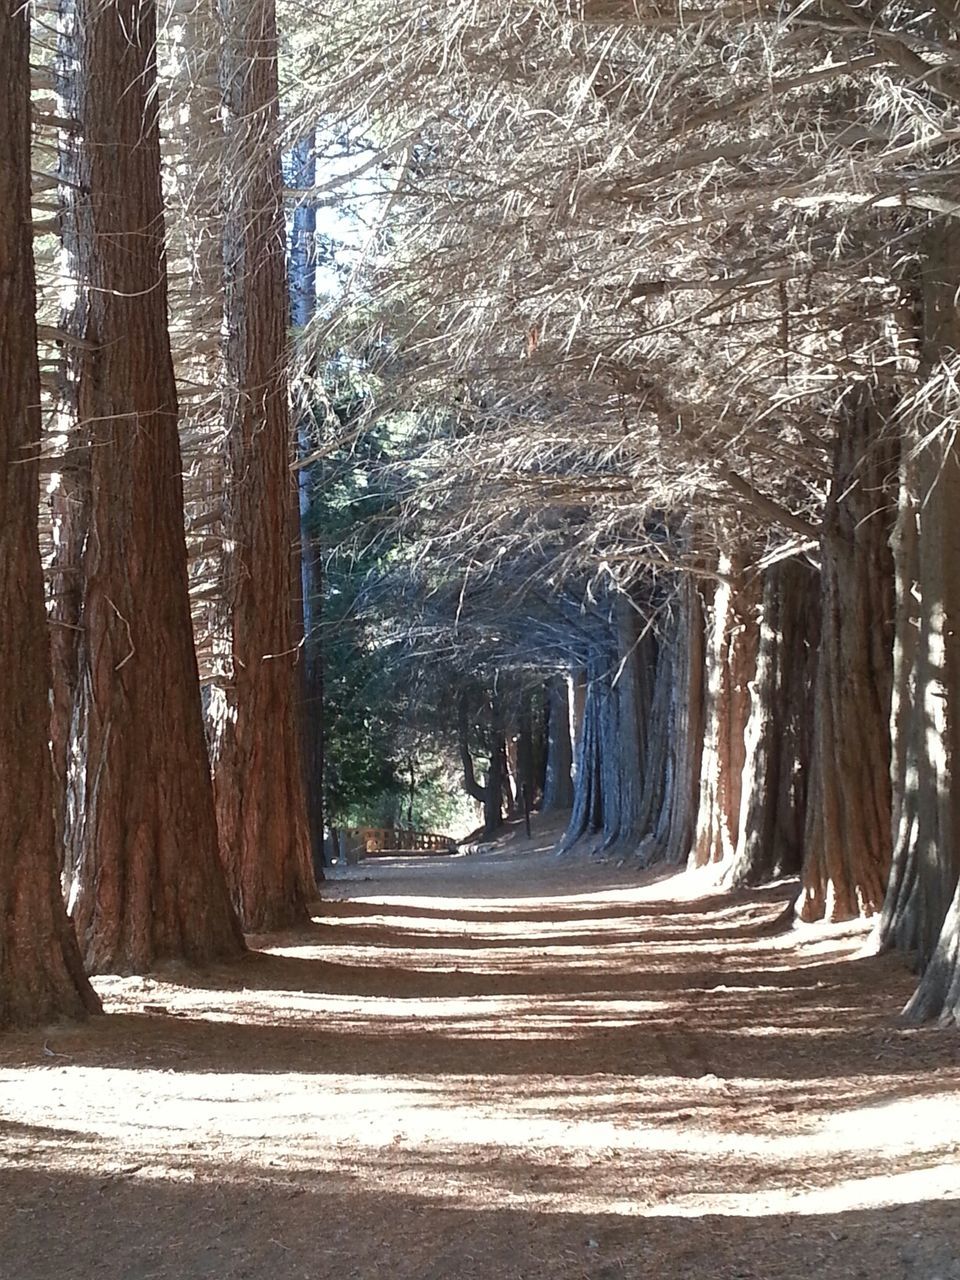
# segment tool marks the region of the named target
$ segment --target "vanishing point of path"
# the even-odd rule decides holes
[[[863,934],[828,929],[800,941],[762,930],[778,911],[786,891],[697,898],[687,878],[637,880],[637,873],[564,861],[521,847],[481,857],[367,863],[329,884],[321,917],[305,932],[278,940],[237,968],[98,982],[111,1015],[87,1026],[0,1039],[0,1276],[8,1280],[603,1280],[865,1277],[871,1280],[960,1280],[960,1041],[956,1034],[900,1028],[894,1015],[913,984],[897,958],[857,958]]]

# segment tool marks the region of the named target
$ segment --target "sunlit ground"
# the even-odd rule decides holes
[[[954,1033],[902,1028],[895,1019],[913,981],[896,957],[865,957],[863,930],[831,928],[771,937],[757,927],[777,916],[787,888],[723,899],[698,878],[649,877],[522,852],[512,856],[375,862],[341,873],[314,924],[232,968],[98,982],[109,1016],[85,1027],[0,1039],[0,1276],[93,1277],[455,1277],[783,1276],[960,1277],[960,1038]]]

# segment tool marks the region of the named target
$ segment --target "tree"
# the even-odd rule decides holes
[[[0,1028],[38,1024],[62,1016],[75,1017],[100,1010],[99,1002],[84,974],[77,943],[62,903],[54,818],[52,765],[48,744],[49,655],[37,530],[38,484],[37,456],[41,430],[30,193],[30,79],[28,14],[16,0],[0,5],[0,81],[4,86],[6,110],[0,142],[0,385],[4,390],[0,421],[0,634],[0,870]]]
[[[297,649],[293,631],[293,558],[295,498],[291,469],[291,431],[286,384],[288,300],[285,281],[283,212],[278,129],[277,31],[273,0],[220,0],[224,44],[221,77],[226,132],[224,261],[225,267],[224,357],[226,389],[223,407],[226,432],[224,528],[230,550],[225,557],[225,591],[231,647],[228,678],[215,714],[215,782],[221,853],[233,899],[245,928],[261,932],[307,919],[307,904],[314,893],[297,716]]]
[[[893,564],[889,546],[893,506],[890,484],[896,472],[896,441],[884,429],[885,407],[869,384],[852,388],[839,407],[832,479],[821,534],[821,630],[815,689],[814,733],[803,873],[802,918],[843,920],[879,912],[883,904],[891,858],[890,713],[893,666]]]
[[[204,735],[188,598],[177,402],[167,325],[166,277],[155,72],[156,14],[151,0],[77,0],[76,13],[79,64],[77,106],[83,140],[77,220],[77,258],[85,327],[79,372],[78,414],[90,441],[90,513],[83,565],[83,663],[77,716],[84,771],[73,916],[87,964],[94,971],[142,971],[172,958],[196,963],[238,957],[244,945],[218,860],[215,814]]]
[[[957,446],[955,373],[960,334],[955,303],[960,277],[960,232],[953,225],[929,229],[921,269],[923,316],[921,380],[915,396],[904,408],[904,440],[898,520],[894,547],[898,595],[895,682],[892,722],[894,737],[894,863],[881,924],[881,942],[915,951],[923,977],[906,1011],[914,1020],[932,1017],[960,1025],[960,707],[960,657],[956,639],[960,620],[960,527],[956,518],[960,496],[960,451]]]

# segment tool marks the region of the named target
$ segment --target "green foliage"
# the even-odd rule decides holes
[[[324,804],[328,822],[344,825],[407,824],[411,819],[416,828],[466,831],[476,824],[473,808],[463,798],[451,745],[450,703],[417,668],[403,667],[384,640],[377,610],[369,608],[369,598],[401,555],[395,468],[423,428],[411,414],[381,417],[368,424],[365,413],[377,389],[367,370],[352,361],[330,361],[322,397],[314,407],[313,433],[320,460],[312,467],[306,532],[311,543],[320,549],[323,566],[322,610],[314,628],[323,652],[325,755]]]

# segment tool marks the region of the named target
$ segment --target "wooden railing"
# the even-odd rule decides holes
[[[362,857],[422,853],[452,853],[455,849],[455,842],[448,836],[436,833],[396,827],[360,827],[341,829],[349,845],[358,850]]]

